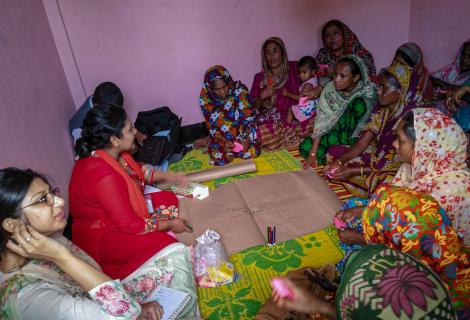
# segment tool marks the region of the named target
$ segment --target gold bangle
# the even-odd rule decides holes
[[[363,170],[363,166],[359,167],[361,168],[361,177],[364,177]]]

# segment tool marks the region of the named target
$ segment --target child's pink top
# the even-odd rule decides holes
[[[319,86],[318,82],[318,78],[315,76],[313,76],[313,77],[309,79],[303,83],[301,85],[299,91],[301,92],[303,88],[306,84],[311,84],[314,88]]]

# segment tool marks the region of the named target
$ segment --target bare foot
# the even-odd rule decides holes
[[[347,229],[345,230],[341,230],[343,231],[338,230],[338,234],[342,242],[349,245],[357,244],[360,245],[366,245],[366,243],[363,235],[357,231],[351,229]]]
[[[195,149],[203,147],[205,147],[209,144],[210,140],[210,138],[211,137],[207,136],[206,137],[194,140],[193,144],[193,148]]]

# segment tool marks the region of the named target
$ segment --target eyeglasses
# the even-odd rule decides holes
[[[28,207],[40,204],[45,204],[50,207],[53,207],[55,204],[56,197],[60,196],[60,190],[57,186],[56,188],[52,189],[37,201],[34,202],[21,208],[15,210],[14,212],[16,212],[24,209]]]

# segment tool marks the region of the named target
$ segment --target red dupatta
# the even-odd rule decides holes
[[[135,183],[122,166],[113,158],[109,154],[102,150],[98,150],[94,152],[108,164],[118,173],[123,177],[126,183],[128,191],[129,199],[132,207],[136,215],[142,218],[150,218],[143,194],[141,190],[137,187]],[[129,153],[125,152],[120,155],[132,169],[141,179],[141,181],[145,181],[144,176],[139,166],[133,159]]]

